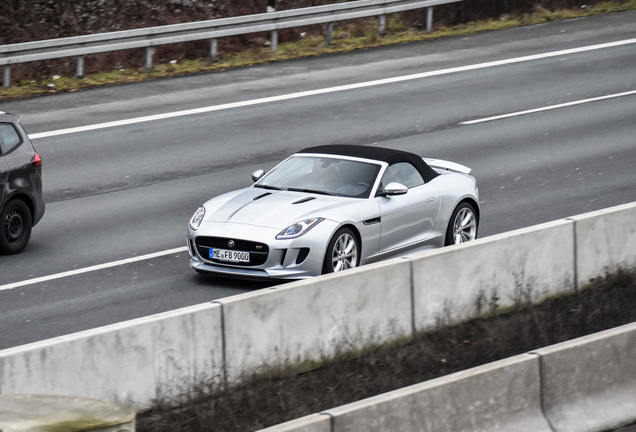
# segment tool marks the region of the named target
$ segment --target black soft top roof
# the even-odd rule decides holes
[[[421,156],[409,152],[379,147],[356,145],[324,145],[303,149],[298,153],[314,153],[336,155],[362,158],[386,162],[390,165],[400,162],[409,162],[418,170],[425,182],[428,182],[439,175],[435,170],[425,163]]]

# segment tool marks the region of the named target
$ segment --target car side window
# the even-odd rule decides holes
[[[382,182],[383,187],[392,182],[396,182],[402,184],[408,188],[416,187],[425,183],[421,175],[413,165],[407,162],[399,162],[389,166],[383,175]]]
[[[11,123],[0,123],[0,154],[6,154],[13,150],[21,143],[21,138],[17,131]]]

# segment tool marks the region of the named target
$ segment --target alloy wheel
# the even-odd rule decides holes
[[[453,234],[454,244],[458,244],[473,240],[476,238],[477,230],[476,218],[472,210],[467,207],[463,207],[457,214],[453,223]]]
[[[333,272],[336,272],[356,267],[358,258],[358,250],[355,238],[350,233],[343,233],[336,241],[333,247],[332,254],[332,264]]]

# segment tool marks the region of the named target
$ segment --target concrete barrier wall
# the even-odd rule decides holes
[[[597,432],[613,430],[636,422],[636,323],[633,323],[464,371],[349,404],[267,429],[259,432],[359,432],[434,432],[444,430],[459,432],[542,432]],[[303,429],[321,419],[320,415],[332,417],[331,429]]]
[[[469,243],[375,264],[345,272],[292,283],[219,300],[215,302],[28,345],[0,351],[0,392],[4,394],[33,393],[71,395],[102,399],[134,406],[147,404],[170,389],[196,378],[225,375],[230,382],[269,366],[291,364],[307,369],[315,361],[330,357],[343,350],[352,350],[410,335],[416,330],[425,330],[438,323],[457,321],[485,312],[493,305],[504,307],[516,301],[535,300],[574,287],[577,280],[588,280],[607,266],[636,262],[636,228],[633,223],[636,203],[486,238]]]
[[[345,272],[279,286],[218,300],[223,307],[227,374],[229,382],[238,379],[242,374],[256,372],[261,368],[289,364],[299,364],[331,357],[341,351],[356,350],[368,345],[412,335],[411,287],[409,263],[399,259],[360,268]]]
[[[594,432],[615,429],[636,421],[636,323],[624,326],[534,351],[541,356],[544,403],[547,416],[557,432]]]
[[[260,432],[331,432],[331,418],[329,415],[321,414],[313,414],[301,418],[261,430]]]
[[[447,376],[323,412],[333,417],[333,432],[387,432],[391,431],[410,432],[432,432],[443,431],[466,432],[552,432],[541,411],[539,365],[537,356],[525,354]]]
[[[221,309],[219,305],[204,304],[49,340],[0,351],[0,390],[3,395],[30,394],[78,396],[107,400],[136,408],[146,406],[156,397],[178,390],[198,377],[222,377],[222,359]]]
[[[619,266],[631,266],[636,264],[636,203],[632,203],[568,218],[576,223],[577,255],[577,277],[580,287],[593,278],[603,274],[607,270],[613,271]]]
[[[119,432],[135,432],[136,426],[136,413],[131,409],[109,402],[92,399],[64,396],[36,395],[0,395],[0,431],[9,432]]]
[[[482,239],[461,245],[441,249],[412,258],[415,322],[417,331],[426,330],[438,323],[444,324],[461,321],[484,313],[494,306],[506,307],[517,301],[536,301],[549,295],[574,288],[574,229],[572,221],[557,221]]]

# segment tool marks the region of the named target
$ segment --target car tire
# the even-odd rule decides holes
[[[472,205],[467,202],[462,202],[454,210],[451,217],[446,231],[445,246],[464,243],[464,242],[471,241],[477,238],[478,224],[476,213]]]
[[[323,265],[323,274],[338,272],[344,270],[357,267],[360,259],[360,247],[356,236],[351,229],[342,227],[338,230],[331,239],[327,248]]]
[[[28,243],[31,234],[32,226],[32,215],[27,205],[22,200],[13,200],[8,202],[4,209],[0,213],[0,253],[5,254],[16,254],[22,252]]]

